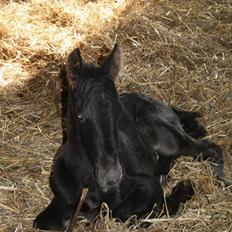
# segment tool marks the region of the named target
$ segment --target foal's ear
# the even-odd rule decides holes
[[[120,46],[116,43],[111,53],[107,59],[105,61],[101,67],[105,75],[106,74],[112,81],[116,81],[115,80],[120,70],[121,56],[121,51]]]
[[[80,71],[82,68],[83,63],[82,60],[79,48],[76,48],[70,53],[67,59],[66,69],[67,73],[67,77],[68,83],[71,88],[72,89],[76,87],[78,76],[79,78]]]

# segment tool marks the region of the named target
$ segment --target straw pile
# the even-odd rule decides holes
[[[80,0],[54,0],[50,1],[40,0],[0,0],[0,88],[1,94],[0,107],[0,231],[32,231],[31,227],[33,219],[49,202],[52,195],[48,186],[48,179],[53,157],[61,142],[60,99],[60,84],[58,76],[60,68],[64,63],[67,55],[74,47],[79,46],[85,59],[90,62],[103,59],[117,40],[122,46],[124,51],[124,63],[117,85],[120,92],[139,91],[187,110],[197,110],[203,113],[202,121],[209,132],[209,137],[223,148],[224,152],[226,173],[230,178],[232,174],[232,43],[231,39],[232,5],[231,1],[211,0],[191,0],[187,1],[155,0],[146,1],[140,0]],[[192,162],[188,159],[180,159],[170,174],[169,188],[182,179],[191,179],[195,186],[196,194],[194,198],[182,207],[174,218],[163,217],[153,220],[153,224],[149,231],[232,231],[232,195],[215,180],[207,163]],[[105,209],[96,224],[85,227],[80,223],[74,231],[141,231],[136,225],[127,229],[125,224],[116,222],[110,218],[109,210]]]

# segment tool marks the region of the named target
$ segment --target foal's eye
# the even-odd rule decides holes
[[[83,114],[79,113],[81,114],[78,114],[78,120],[81,122],[85,122],[85,116],[84,118]]]

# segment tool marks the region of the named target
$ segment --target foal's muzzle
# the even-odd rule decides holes
[[[96,168],[95,172],[98,184],[99,184],[99,186],[103,192],[106,192],[119,184],[121,180],[123,175],[122,170],[122,168],[118,160],[113,164],[108,164],[108,165],[99,162]]]

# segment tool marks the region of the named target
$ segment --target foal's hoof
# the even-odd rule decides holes
[[[184,203],[188,200],[189,200],[193,197],[195,193],[191,182],[188,180],[184,180],[186,181],[183,181],[179,183],[174,187],[172,192],[173,192],[177,191],[179,196],[178,196],[180,200],[180,202]]]
[[[47,214],[43,212],[39,214],[34,221],[33,225],[33,229],[36,230],[36,229],[47,230],[60,231],[64,231],[66,227],[65,223],[62,223],[62,220],[60,220],[56,218],[52,215]]]

